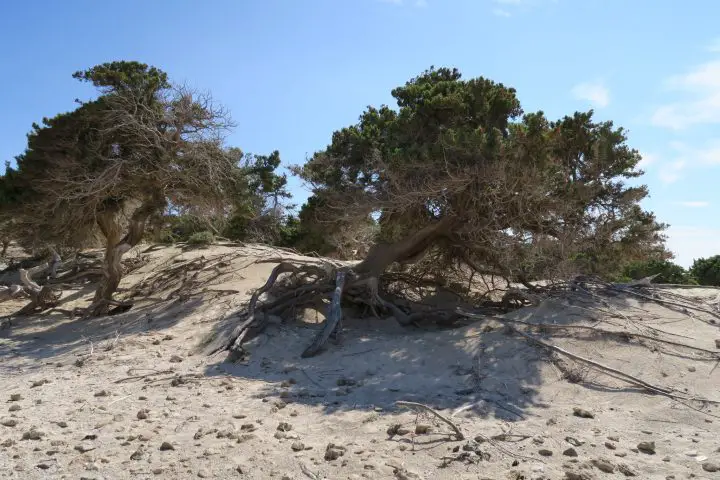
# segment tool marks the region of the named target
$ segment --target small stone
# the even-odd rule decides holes
[[[256,430],[256,428],[255,424],[249,423],[247,424],[243,424],[240,429],[245,432],[251,432],[255,430]]]
[[[274,434],[274,438],[279,439],[286,439],[287,437],[287,433],[282,431],[276,431]]]
[[[573,448],[572,447],[567,449],[563,452],[564,457],[565,456],[572,457],[577,457],[578,455],[577,451]]]
[[[138,447],[138,448],[130,457],[131,460],[141,460],[143,457],[145,453],[144,447],[142,445]]]
[[[291,449],[296,452],[301,451],[305,449],[305,445],[301,442],[297,441],[291,445]]]
[[[540,455],[548,457],[553,455],[553,453],[551,450],[547,449],[540,449],[538,452]]]
[[[620,457],[622,458],[627,456],[627,453],[625,452],[619,452],[615,453],[615,456]]]
[[[36,467],[42,470],[46,470],[50,468],[50,465],[46,463],[40,463],[36,465]]]
[[[595,467],[602,471],[606,473],[613,473],[616,467],[609,461],[605,459],[595,459],[590,462],[595,466]]]
[[[566,442],[576,447],[578,447],[583,445],[587,442],[573,438],[575,437],[569,437],[569,436],[565,438],[565,440]]]
[[[565,478],[568,480],[591,480],[594,478],[590,473],[586,472],[580,472],[566,471],[565,474]]]
[[[0,443],[0,446],[7,448],[8,448],[14,445],[15,443],[15,441],[11,439],[7,439]]]
[[[720,464],[712,462],[706,462],[702,464],[703,471],[704,470],[708,472],[716,472],[720,471]]]
[[[44,432],[34,429],[30,429],[32,430],[27,431],[22,434],[22,440],[40,440],[45,434]]]
[[[698,451],[694,450],[692,450],[684,453],[684,455],[691,457],[697,457],[698,455]]]
[[[17,420],[9,418],[5,419],[0,419],[0,425],[2,425],[8,427],[14,427],[18,424]]]
[[[283,432],[287,432],[292,430],[292,425],[286,422],[281,422],[277,427],[277,431]]]
[[[330,461],[335,460],[344,455],[345,451],[344,447],[338,446],[331,443],[326,448],[324,458],[326,461]]]
[[[183,359],[181,356],[177,355],[172,355],[169,360],[170,363],[180,363],[184,360]]]
[[[720,339],[716,339],[715,342],[716,348],[720,349]]]
[[[605,447],[611,450],[616,450],[616,448],[617,448],[615,444],[609,441],[608,441],[604,443]]]
[[[21,410],[21,406],[17,404],[14,404],[10,406],[8,410],[9,412],[13,412]]]
[[[646,441],[638,443],[637,448],[640,452],[647,454],[655,454],[655,442],[653,441]]]
[[[109,392],[106,390],[100,390],[93,395],[96,397],[104,397],[109,396]]]
[[[632,477],[637,476],[637,473],[629,466],[625,464],[622,464],[618,465],[618,471],[620,472],[627,477]]]
[[[573,415],[582,418],[594,418],[594,414],[587,410],[578,407],[574,407],[573,410]]]
[[[205,470],[202,469],[197,472],[197,476],[200,478],[209,478],[210,474]]]
[[[232,416],[233,418],[238,419],[243,419],[247,417],[247,415],[240,413],[234,413]]]
[[[137,418],[141,420],[146,419],[148,418],[149,410],[147,409],[143,409],[139,410],[136,416],[137,416]]]
[[[163,473],[163,469],[159,467],[153,469],[152,472],[155,475],[159,475]]]
[[[50,383],[50,381],[45,379],[41,379],[43,380],[39,380],[33,381],[30,388],[35,388],[40,387],[48,383]]]
[[[431,429],[431,425],[421,424],[417,424],[415,430],[415,434],[418,435],[424,435],[430,433]]]
[[[10,395],[10,401],[13,402],[19,401],[23,399],[22,398],[21,394],[17,393]]]
[[[696,371],[696,367],[694,366],[688,366],[688,368],[687,368],[689,372],[694,372]]]
[[[163,441],[159,447],[160,451],[168,451],[175,450],[174,446],[169,442],[165,441]]]
[[[621,439],[617,436],[608,436],[607,439],[614,442],[619,442],[620,440]]]
[[[670,456],[667,456],[663,457],[662,461],[666,462],[670,462],[671,461],[671,457]]]
[[[75,450],[81,453],[85,453],[89,451],[91,451],[97,448],[96,446],[88,444],[81,444],[74,447]]]

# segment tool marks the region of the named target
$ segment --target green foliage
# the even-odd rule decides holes
[[[435,265],[440,272],[456,262],[471,262],[479,271],[502,272],[510,276],[561,274],[563,269],[594,269],[596,273],[620,271],[626,262],[664,254],[664,225],[658,223],[653,214],[642,210],[639,203],[648,193],[645,186],[628,186],[624,180],[641,175],[636,166],[642,157],[627,145],[625,131],[609,122],[596,122],[592,112],[578,112],[552,122],[541,112],[524,114],[514,89],[481,77],[464,81],[457,69],[433,68],[392,91],[398,107],[368,107],[357,123],[334,132],[331,144],[294,171],[314,187],[308,215],[301,214],[301,227],[314,247],[327,247],[329,234],[350,230],[349,226],[363,224],[366,230],[374,229],[370,217],[379,213],[378,240],[392,243],[444,218],[452,226],[436,238],[435,249],[442,261]],[[572,256],[585,258],[585,262],[571,261]]]
[[[196,246],[206,246],[212,244],[215,240],[213,233],[208,231],[202,231],[190,235],[187,241],[188,244]]]
[[[696,284],[694,278],[682,267],[668,260],[648,260],[646,261],[638,261],[631,263],[624,268],[623,272],[623,276],[633,280],[637,280],[655,275],[659,275],[653,279],[653,283],[678,284]]]
[[[718,255],[707,258],[696,259],[690,269],[690,275],[701,285],[716,286],[720,286],[720,255]]]

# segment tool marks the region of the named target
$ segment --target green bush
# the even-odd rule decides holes
[[[623,271],[622,276],[637,280],[647,277],[657,275],[653,280],[653,283],[682,284],[692,284],[696,283],[690,274],[683,267],[666,260],[649,260],[647,261],[640,261],[634,262],[626,266]]]
[[[188,244],[197,246],[202,245],[209,245],[214,242],[215,238],[212,232],[206,231],[203,231],[192,234],[188,239]]]
[[[720,255],[715,255],[715,256],[707,258],[696,259],[689,271],[693,278],[701,285],[716,286],[720,286]]]

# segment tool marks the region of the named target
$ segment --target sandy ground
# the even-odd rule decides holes
[[[709,404],[688,406],[660,395],[651,395],[593,370],[577,368],[582,383],[570,383],[547,353],[508,331],[499,323],[489,319],[455,329],[403,328],[390,319],[348,319],[342,344],[332,344],[314,359],[299,358],[319,327],[310,313],[305,323],[275,323],[249,344],[250,358],[240,364],[225,364],[223,354],[210,357],[198,353],[198,344],[210,332],[226,329],[252,290],[264,283],[273,263],[249,265],[255,257],[279,255],[267,249],[244,247],[213,289],[239,291],[230,295],[198,295],[174,302],[140,306],[119,316],[73,321],[61,313],[16,320],[0,336],[0,477],[23,479],[228,478],[251,479],[590,479],[635,477],[642,479],[719,478],[720,458],[720,406]],[[716,361],[703,361],[696,354],[634,342],[618,343],[596,337],[545,335],[547,341],[640,378],[691,395],[720,399],[720,373]],[[714,351],[720,335],[717,325],[655,304],[620,298],[607,305],[605,314],[566,304],[552,303],[511,313],[512,318],[555,324],[584,325],[638,332],[662,330],[678,341]],[[159,270],[199,256],[211,257],[239,250],[236,246],[191,251],[165,248],[148,253],[152,261],[123,280],[127,289]],[[466,439],[458,441],[447,426],[427,415],[396,407],[396,400],[419,402],[434,408],[460,428]],[[67,293],[64,308],[86,304],[91,285]],[[718,291],[697,289],[680,293],[716,297]],[[8,314],[23,303],[2,303],[2,314]],[[575,414],[576,407],[589,412],[590,419]]]

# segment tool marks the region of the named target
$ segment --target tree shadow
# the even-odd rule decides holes
[[[80,317],[69,318],[67,314],[62,312],[48,312],[32,316],[12,318],[13,326],[0,332],[0,358],[24,358],[22,369],[39,369],[49,362],[56,362],[70,354],[97,348],[139,333],[150,333],[164,330],[172,327],[200,308],[207,305],[200,296],[184,302],[171,301],[140,304],[128,311],[119,314],[84,319]],[[5,369],[0,362],[0,373]]]

